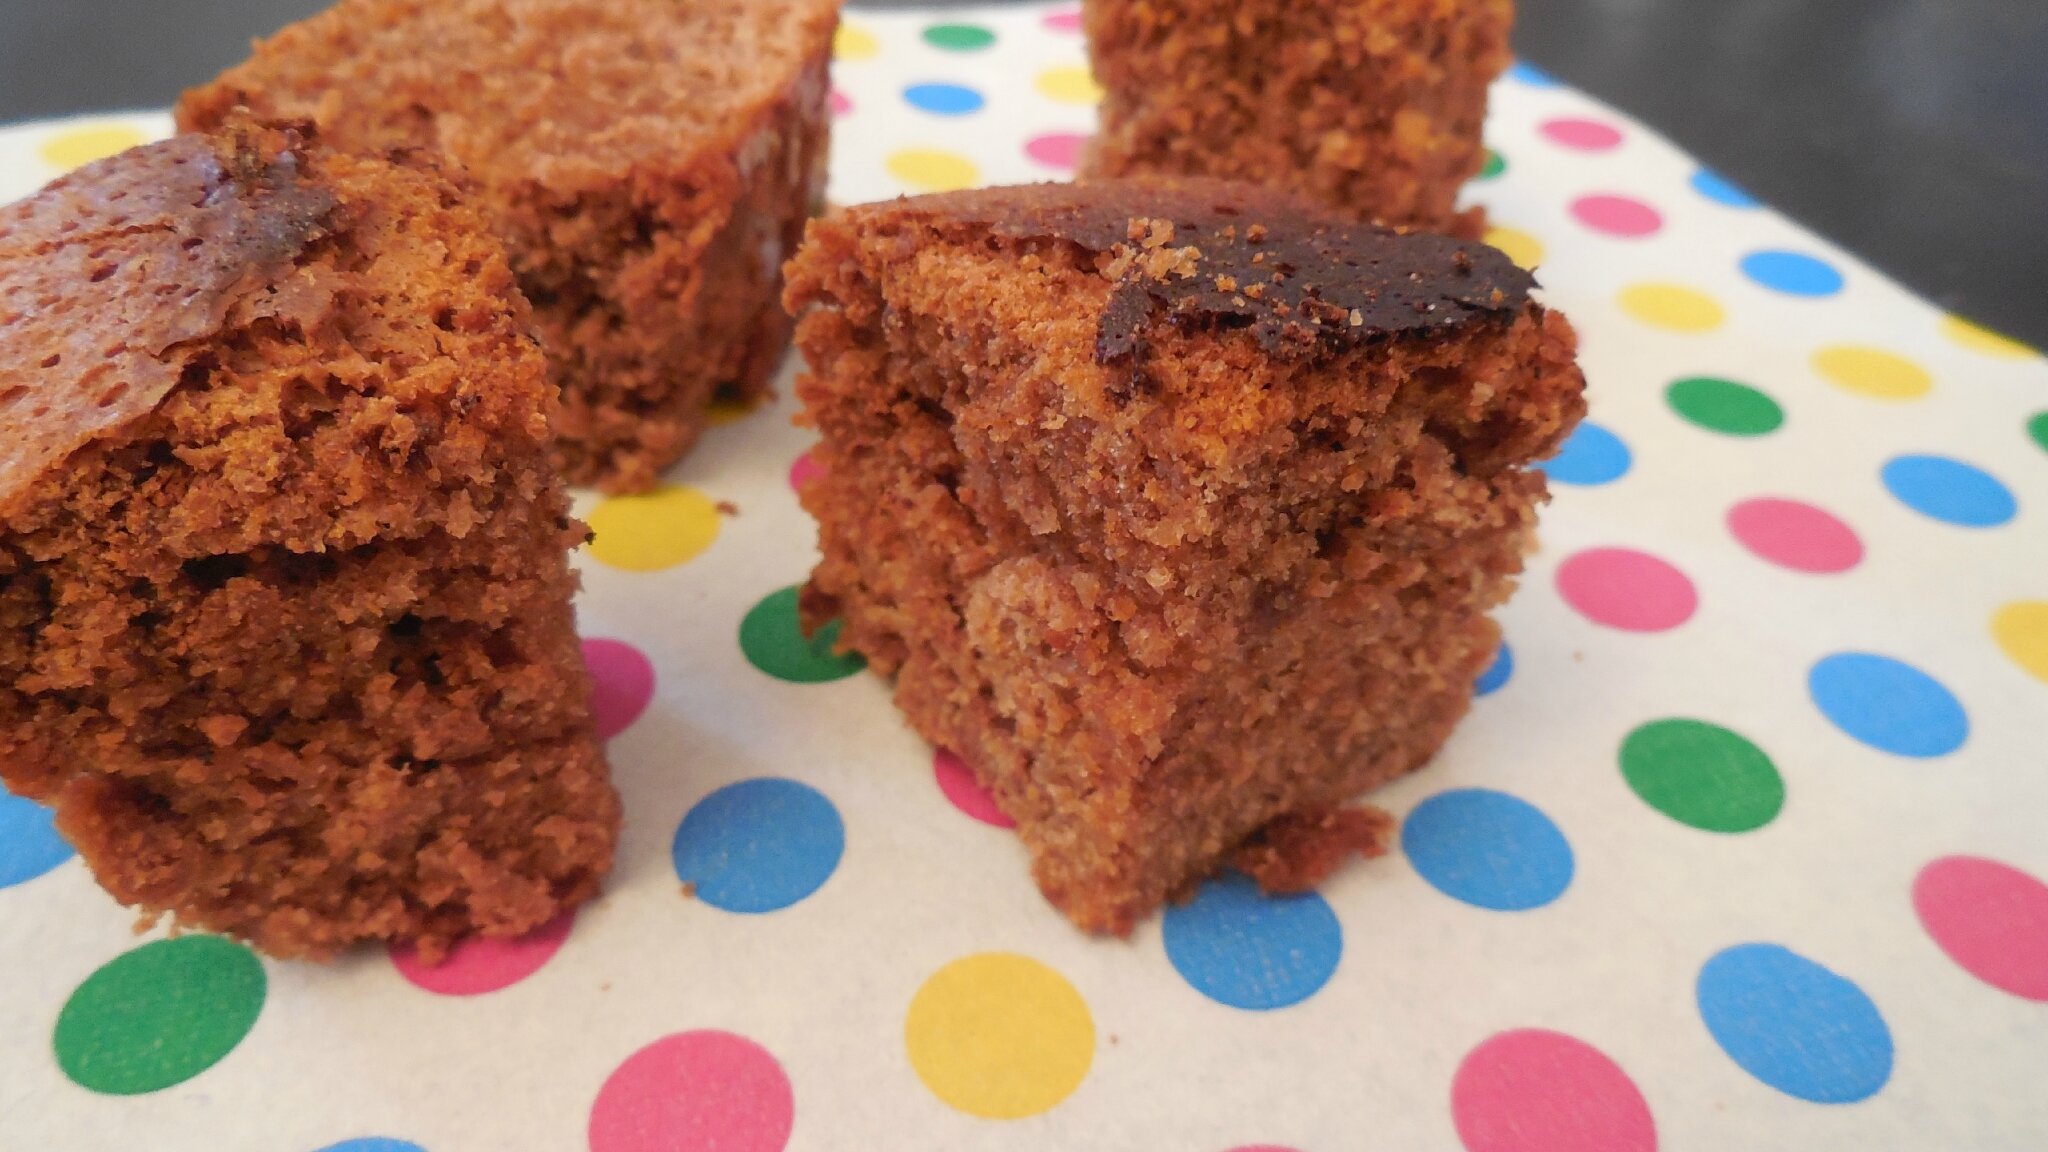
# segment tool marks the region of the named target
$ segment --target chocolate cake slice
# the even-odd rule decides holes
[[[1489,84],[1508,66],[1512,0],[1083,0],[1083,19],[1094,74],[1104,88],[1101,125],[1084,161],[1084,174],[1091,177],[1162,175],[1222,177],[1264,183],[1309,198],[1353,219],[1476,235],[1483,229],[1479,213],[1458,214],[1455,202],[1462,186],[1481,171]]]
[[[822,200],[830,125],[827,72],[839,0],[344,0],[258,44],[251,59],[183,97],[177,116],[182,129],[212,130],[243,106],[262,116],[316,120],[330,145],[371,154],[402,146],[435,148],[467,169],[480,205],[506,245],[563,395],[557,458],[569,481],[620,491],[645,490],[695,442],[715,396],[750,399],[764,391],[786,352],[790,321],[778,305],[780,264],[794,249],[811,208]]]
[[[502,249],[450,179],[432,168],[326,153],[295,129],[238,125],[221,138],[185,135],[88,166],[0,213],[0,593],[0,773],[12,791],[55,805],[59,828],[114,897],[187,926],[236,934],[279,956],[324,956],[358,940],[409,941],[431,957],[463,933],[520,934],[594,894],[609,867],[620,814],[591,718],[565,553],[585,535],[549,462],[554,391]]]
[[[1547,489],[1533,462],[1554,451],[1585,410],[1571,327],[1529,296],[1534,281],[1496,250],[1439,236],[1379,231],[1271,191],[1215,181],[1134,180],[978,190],[861,206],[813,223],[786,292],[810,372],[797,385],[823,471],[802,490],[824,554],[802,597],[809,622],[843,618],[842,640],[895,682],[895,698],[914,728],[965,758],[1019,827],[1044,894],[1082,928],[1119,934],[1183,886],[1234,861],[1274,889],[1312,885],[1353,847],[1376,848],[1385,822],[1342,809],[1363,791],[1427,762],[1460,718],[1500,636],[1487,614],[1509,596]]]

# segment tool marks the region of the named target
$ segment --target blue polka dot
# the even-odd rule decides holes
[[[1193,901],[1166,909],[1163,925],[1164,946],[1171,964],[1192,987],[1214,1001],[1236,1008],[1259,1011],[1281,1008],[1303,1001],[1321,989],[1335,971],[1342,952],[1342,927],[1326,902],[1314,893],[1280,896],[1265,896],[1251,879],[1237,872],[1203,884]]]
[[[1883,483],[1893,496],[1915,511],[1942,522],[1963,527],[1995,527],[2011,521],[2017,513],[2017,501],[2011,491],[1995,477],[1971,465],[1949,458],[1927,454],[1895,457],[1884,465],[1881,474]]]
[[[1504,640],[1499,646],[1492,662],[1475,682],[1475,693],[1480,696],[1486,696],[1505,686],[1512,677],[1514,669],[1514,657],[1510,645]]]
[[[317,1152],[426,1152],[421,1146],[413,1142],[385,1137],[365,1137],[346,1140],[322,1148]]]
[[[908,86],[904,91],[905,100],[918,109],[940,115],[953,116],[967,115],[978,111],[984,107],[985,101],[981,94],[968,87],[946,83],[925,83]]]
[[[1588,421],[1581,423],[1567,439],[1556,457],[1539,465],[1554,480],[1578,486],[1593,486],[1611,483],[1626,474],[1632,463],[1632,455],[1624,441],[1603,426]]]
[[[1760,202],[1744,190],[1711,170],[1701,169],[1691,178],[1691,185],[1696,192],[1708,199],[1725,206],[1742,209],[1752,209],[1760,207]]]
[[[1888,1082],[1893,1062],[1893,1042],[1879,1009],[1855,983],[1777,944],[1751,943],[1727,948],[1708,960],[1698,976],[1696,991],[1698,1009],[1715,1042],[1743,1069],[1766,1085],[1797,1098],[1818,1103],[1850,1103],[1872,1097]]]
[[[1748,278],[1766,288],[1785,294],[1804,297],[1823,297],[1837,294],[1844,288],[1844,280],[1840,272],[1831,265],[1817,258],[1800,253],[1780,250],[1768,250],[1750,253],[1741,260],[1741,269]]]
[[[1508,76],[1518,82],[1531,87],[1542,88],[1554,88],[1560,86],[1560,82],[1549,74],[1534,66],[1517,60],[1509,69]]]
[[[835,807],[825,796],[807,785],[781,778],[756,778],[732,784],[713,792],[692,808],[678,827],[671,849],[677,877],[694,886],[696,897],[722,910],[739,913],[764,913],[788,907],[815,892],[834,873],[844,850],[844,825]]]
[[[1958,750],[1968,738],[1969,724],[1966,713],[1954,695],[1936,679],[1910,665],[1881,655],[1854,652],[1833,654],[1816,663],[1809,674],[1809,691],[1816,705],[1835,726],[1854,739],[1880,751],[1916,758],[1938,757]]]
[[[74,849],[55,831],[53,810],[25,798],[14,796],[0,784],[0,888],[14,886],[47,873],[71,857]]]
[[[1460,789],[1439,793],[1420,804],[1402,824],[1402,848],[1411,863],[1428,883],[1452,898],[1483,908],[1505,911],[1531,910],[1555,901],[1568,888],[1574,872],[1574,857],[1565,836],[1541,810],[1513,795],[1485,789]]]

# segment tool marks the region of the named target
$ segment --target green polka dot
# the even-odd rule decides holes
[[[1621,771],[1632,790],[1649,805],[1677,821],[1702,830],[1728,833],[1747,832],[1763,827],[1776,817],[1784,802],[1784,782],[1769,757],[1748,739],[1728,729],[1692,719],[1664,719],[1642,725],[1628,735],[1620,748]]]
[[[943,50],[957,52],[979,51],[992,45],[996,38],[992,31],[981,26],[965,24],[940,24],[927,27],[923,32],[923,37],[928,44]]]
[[[261,963],[248,948],[217,936],[189,936],[144,944],[101,966],[73,992],[59,1015],[52,1042],[63,1073],[85,1089],[112,1095],[134,1095],[157,1091],[191,1079],[227,1055],[253,1027],[266,999],[266,977]]]
[[[1745,384],[1711,377],[1695,377],[1676,381],[1667,389],[1667,401],[1681,417],[1700,427],[1732,436],[1758,436],[1774,431],[1784,423],[1784,411],[1770,396]]]
[[[2033,416],[2028,424],[2028,432],[2034,442],[2044,450],[2048,452],[2048,411],[2044,411]]]
[[[744,654],[756,668],[779,679],[797,683],[823,683],[855,675],[865,667],[865,660],[857,654],[841,655],[832,652],[842,627],[836,619],[818,630],[814,636],[806,637],[799,626],[797,609],[799,589],[795,585],[770,594],[749,611],[740,625],[739,640]]]
[[[1489,148],[1486,152],[1486,157],[1484,165],[1478,175],[1479,180],[1489,180],[1496,179],[1506,171],[1506,160],[1497,152]]]

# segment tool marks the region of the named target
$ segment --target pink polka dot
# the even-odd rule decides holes
[[[817,463],[807,450],[793,461],[787,478],[792,489],[800,491],[804,487],[818,477],[824,474],[824,467]]]
[[[574,911],[561,914],[536,930],[517,938],[470,937],[457,944],[439,964],[430,966],[421,962],[416,952],[408,946],[394,946],[390,951],[391,961],[401,976],[410,983],[429,992],[447,996],[473,996],[500,990],[523,980],[544,966],[566,942],[575,921]]]
[[[655,684],[654,669],[646,656],[630,644],[612,639],[596,638],[583,641],[583,655],[594,682],[592,710],[600,739],[609,740],[630,726],[642,713],[651,701]]]
[[[1077,10],[1065,10],[1048,14],[1043,19],[1044,26],[1052,31],[1073,33],[1081,30],[1081,13]]]
[[[1969,856],[1947,856],[1926,865],[1915,880],[1912,895],[1916,912],[1926,932],[1950,958],[1976,978],[2013,995],[2034,1001],[2048,1002],[2048,884],[2020,870],[1994,860]]]
[[[1572,214],[1582,223],[1593,230],[1620,237],[1642,237],[1654,234],[1663,227],[1663,219],[1656,209],[1638,200],[1618,195],[1589,195],[1576,200],[1571,207]]]
[[[1658,632],[1675,628],[1690,619],[1698,607],[1697,591],[1689,578],[1665,561],[1637,550],[1618,548],[1603,548],[1581,551],[1566,560],[1555,577],[1560,593],[1575,610],[1597,624],[1632,632]]]
[[[853,109],[853,105],[850,99],[839,90],[833,88],[829,95],[829,105],[831,114],[836,117],[848,115]]]
[[[1768,562],[1799,571],[1824,574],[1845,572],[1859,564],[1864,555],[1863,545],[1854,530],[1833,515],[1813,505],[1788,499],[1758,498],[1735,505],[1726,516],[1730,531],[1749,551]]]
[[[794,1099],[788,1078],[774,1056],[750,1040],[728,1032],[705,1030],[674,1034],[646,1045],[626,1060],[607,1078],[592,1107],[587,1135],[591,1152],[671,1152],[678,1149],[717,1149],[723,1152],[778,1152],[786,1146],[793,1125]]]
[[[939,750],[934,757],[934,776],[941,791],[958,810],[979,821],[1000,828],[1014,828],[1016,823],[1001,811],[991,793],[980,785],[970,768],[950,751]]]
[[[1557,118],[1545,122],[1540,128],[1541,133],[1554,142],[1569,148],[1585,151],[1605,151],[1618,146],[1623,138],[1619,130],[1603,122],[1580,118]]]
[[[1657,1139],[1653,1116],[1636,1085],[1616,1063],[1594,1047],[1565,1034],[1539,1029],[1521,1029],[1496,1034],[1472,1050],[1461,1063],[1452,1085],[1452,1113],[1461,1140],[1469,1152],[1655,1152]]]
[[[1087,137],[1072,133],[1052,133],[1034,137],[1025,144],[1025,152],[1031,159],[1049,167],[1064,170],[1073,170],[1078,164],[1080,153]]]

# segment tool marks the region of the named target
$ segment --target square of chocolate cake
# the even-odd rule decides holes
[[[503,250],[452,181],[433,168],[325,153],[293,129],[237,125],[218,139],[189,134],[97,162],[0,213],[0,772],[11,791],[54,805],[58,827],[114,897],[188,926],[238,935],[279,956],[325,956],[358,940],[410,941],[430,958],[464,933],[520,934],[594,894],[609,868],[619,823],[575,630],[567,550],[585,537],[549,460],[555,394]]]
[[[1462,715],[1500,636],[1487,614],[1510,595],[1547,488],[1533,462],[1553,452],[1584,412],[1572,328],[1530,297],[1532,277],[1486,246],[1359,225],[1276,192],[1215,181],[1132,180],[979,190],[856,207],[814,223],[787,275],[808,373],[797,385],[822,471],[801,493],[818,522],[822,557],[802,597],[810,624],[843,618],[842,641],[894,681],[896,700],[918,732],[965,758],[1019,828],[1044,894],[1083,929],[1120,933],[1189,883],[1234,862],[1272,889],[1302,888],[1385,828],[1344,806],[1360,793],[1428,761]]]
[[[1083,0],[1083,17],[1094,74],[1104,89],[1100,129],[1083,164],[1086,176],[1184,175],[1262,182],[1312,199],[1356,219],[1477,235],[1480,217],[1456,213],[1459,189],[1481,170],[1488,85],[1508,64],[1512,0]]]
[[[829,127],[827,71],[839,0],[342,0],[332,8],[258,43],[251,59],[185,95],[177,110],[181,129],[209,130],[243,107],[265,117],[314,119],[329,145],[373,155],[394,147],[435,148],[467,169],[484,212],[506,244],[561,391],[558,458],[569,481],[642,491],[687,451],[706,424],[706,409],[721,392],[743,400],[761,393],[783,360],[791,322],[779,306],[780,272],[824,186]]]

